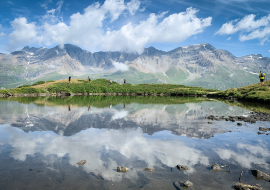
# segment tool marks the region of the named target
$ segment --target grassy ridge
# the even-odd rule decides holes
[[[217,93],[216,95],[220,97],[232,97],[248,101],[253,101],[270,102],[270,81],[266,81],[264,86],[260,86],[262,85],[259,83],[256,84],[243,87],[230,89],[223,91]]]
[[[101,79],[93,80],[90,84],[87,80],[73,79],[71,84],[67,80],[51,81],[39,81],[32,85],[25,85],[14,89],[0,90],[0,93],[12,93],[10,94],[17,93],[46,93],[44,92],[51,93],[136,93],[159,94],[167,94],[165,93],[174,94],[187,94],[194,95],[207,94],[210,92],[216,91],[218,90],[206,89],[199,87],[194,87],[181,85],[165,84],[141,84],[133,85],[129,84],[121,85],[115,82],[113,82],[111,86],[109,80]]]

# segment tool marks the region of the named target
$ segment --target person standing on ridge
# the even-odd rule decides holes
[[[110,78],[110,85],[112,85],[112,80]]]
[[[69,76],[69,84],[71,81],[71,76]]]
[[[91,80],[91,79],[88,75],[88,80],[90,84]]]
[[[264,74],[261,70],[259,75],[261,86],[264,86],[265,72]]]
[[[126,84],[126,79],[124,79],[124,84]]]

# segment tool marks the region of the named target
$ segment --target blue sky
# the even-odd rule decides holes
[[[165,0],[130,0],[126,1],[122,0],[90,1],[82,0],[78,1],[64,0],[14,0],[8,1],[2,0],[0,3],[0,52],[7,53],[20,49],[27,45],[37,47],[52,47],[69,43],[77,45],[92,52],[99,51],[124,51],[141,53],[144,47],[153,46],[164,51],[168,51],[180,46],[184,46],[203,43],[209,43],[219,49],[225,49],[237,56],[242,56],[250,54],[261,54],[270,58],[270,48],[269,44],[270,30],[270,0]]]

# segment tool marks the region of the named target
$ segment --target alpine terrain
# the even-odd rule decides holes
[[[124,77],[130,84],[149,83],[161,83],[182,84],[192,86],[200,86],[205,88],[220,89],[224,89],[240,87],[259,82],[258,77],[258,73],[261,69],[268,75],[270,68],[270,58],[258,54],[254,54],[241,57],[237,57],[225,50],[218,49],[207,43],[204,44],[192,45],[184,47],[180,47],[168,52],[158,50],[153,47],[145,48],[144,52],[140,55],[135,53],[119,52],[98,52],[92,53],[74,45],[69,44],[65,44],[63,49],[58,46],[50,49],[45,47],[39,48],[25,46],[22,50],[13,52],[10,54],[0,54],[0,88],[13,88],[25,84],[30,84],[40,80],[48,80],[67,79],[69,74],[74,78],[87,78],[89,75],[92,79],[99,78],[111,79],[122,84]]]

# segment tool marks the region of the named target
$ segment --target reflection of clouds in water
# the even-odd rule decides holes
[[[238,149],[242,149],[237,152],[227,149],[217,149],[215,150],[218,155],[219,155],[221,159],[225,160],[229,160],[234,164],[238,164],[245,168],[250,168],[254,166],[251,164],[262,164],[266,163],[268,158],[269,158],[270,154],[268,150],[267,145],[261,143],[259,146],[254,146],[254,145],[238,143],[237,146]]]
[[[37,153],[46,156],[55,155],[60,158],[67,154],[69,155],[70,161],[69,161],[72,166],[79,167],[76,163],[84,158],[88,161],[83,167],[87,173],[93,172],[97,175],[100,174],[104,178],[110,180],[117,181],[121,180],[123,175],[128,178],[136,178],[138,169],[136,169],[135,160],[143,160],[148,167],[161,167],[160,162],[170,167],[174,167],[179,164],[192,166],[199,163],[206,165],[209,164],[208,158],[202,155],[202,151],[186,146],[182,141],[172,140],[165,140],[153,138],[145,138],[141,129],[112,130],[102,129],[89,129],[70,137],[64,137],[62,134],[58,135],[51,133],[25,133],[18,129],[9,126],[5,128],[5,135],[8,136],[9,143],[13,148],[10,155],[15,159],[25,161],[27,156],[33,156]],[[125,156],[128,161],[126,167],[131,168],[130,172],[124,174],[118,173],[115,170],[118,165],[123,165],[120,161],[121,156]],[[113,153],[115,156],[107,158],[104,162],[103,157],[107,153]]]
[[[112,116],[112,120],[114,120],[124,118],[128,116],[128,111],[121,111],[114,113],[114,115]]]

